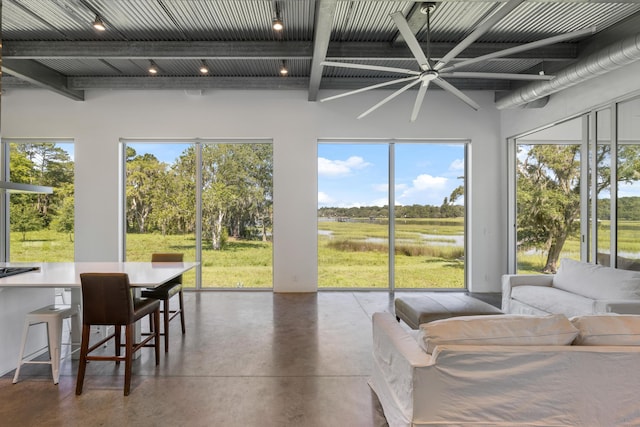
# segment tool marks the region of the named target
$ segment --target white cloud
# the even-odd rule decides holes
[[[462,159],[456,159],[450,164],[449,169],[451,171],[464,171],[464,160]]]
[[[345,160],[331,160],[321,157],[318,158],[318,175],[320,176],[337,177],[349,175],[355,170],[360,170],[372,165],[366,161],[361,157],[357,156],[353,156]]]
[[[372,189],[377,192],[388,192],[388,188],[389,188],[388,184],[384,183],[382,184],[374,184],[372,185]]]
[[[380,199],[373,200],[370,206],[376,206],[381,207],[387,205],[388,205],[388,199],[386,198],[378,198]]]
[[[327,194],[323,192],[318,192],[318,203],[321,204],[328,204],[334,202],[334,199],[332,198]]]
[[[442,202],[445,196],[447,198],[451,190],[447,188],[449,180],[445,177],[436,177],[426,174],[421,174],[412,181],[412,186],[403,190],[396,200],[397,204],[407,205],[416,204],[426,204],[439,206]]]
[[[417,178],[413,180],[413,188],[419,191],[437,189],[441,189],[445,187],[447,183],[448,179],[444,177],[434,177],[430,175],[426,174],[420,174]]]

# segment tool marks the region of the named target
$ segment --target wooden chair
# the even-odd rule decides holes
[[[185,334],[185,323],[183,293],[182,274],[174,279],[166,283],[155,288],[144,289],[141,293],[142,297],[156,299],[162,301],[163,329],[160,335],[164,336],[165,352],[169,351],[169,335],[170,331],[169,322],[180,314],[182,334]],[[183,262],[183,253],[153,253],[151,260],[154,263],[171,262]],[[177,294],[179,301],[179,309],[170,310],[170,299]]]
[[[125,361],[125,372],[124,395],[129,395],[133,354],[142,347],[154,347],[156,365],[159,365],[159,316],[160,302],[153,299],[134,299],[127,273],[85,273],[80,275],[82,291],[83,314],[82,321],[82,338],[76,388],[76,396],[82,393],[87,361],[115,361],[118,366],[121,361]],[[141,339],[139,343],[134,343],[134,323],[148,315],[151,320],[151,334]],[[114,326],[114,332],[93,345],[89,346],[91,325]],[[95,350],[99,348],[113,337],[115,341],[115,356],[95,355],[89,355]],[[121,356],[121,327],[125,326],[125,356]],[[154,344],[149,344],[150,340],[154,340]]]

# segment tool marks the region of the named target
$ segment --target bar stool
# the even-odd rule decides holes
[[[169,333],[170,331],[169,322],[177,316],[180,315],[182,334],[185,334],[185,319],[183,293],[182,279],[181,275],[155,288],[143,289],[141,293],[141,297],[156,299],[162,301],[163,331],[159,334],[164,337],[165,353],[169,351]],[[173,262],[183,262],[183,253],[153,253],[151,259],[152,263]],[[170,301],[174,295],[178,295],[179,308],[175,309],[170,309]]]
[[[79,323],[78,310],[70,305],[57,305],[53,304],[33,311],[26,315],[21,348],[15,374],[13,380],[13,384],[17,383],[22,364],[50,364],[52,373],[54,385],[59,383],[59,371],[61,355],[62,335],[62,327],[63,319],[74,317],[78,328],[80,327]],[[29,330],[30,327],[42,323],[47,323],[48,348],[50,360],[46,361],[30,360],[28,359],[40,350],[30,354],[25,357],[24,353]]]

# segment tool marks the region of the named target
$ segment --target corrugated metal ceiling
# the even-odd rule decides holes
[[[289,69],[288,79],[309,79],[324,56],[314,59],[314,46],[326,31],[328,40],[327,60],[415,69],[419,67],[403,42],[395,43],[399,32],[389,15],[400,10],[407,20],[421,23],[414,30],[419,41],[424,44],[428,40],[424,16],[415,11],[425,2],[399,1],[292,0],[265,1],[261,0],[4,0],[2,12],[3,57],[9,61],[5,73],[12,76],[11,61],[31,61],[30,68],[41,65],[52,72],[71,79],[78,76],[89,78],[116,77],[147,76],[148,60],[157,62],[161,76],[201,77],[198,69],[201,59],[206,59],[211,71],[206,78],[226,77],[251,78],[246,87],[260,87],[260,78],[276,78],[284,61]],[[510,44],[520,44],[592,26],[602,31],[640,12],[640,1],[527,0],[487,32],[461,56],[472,58],[475,47],[487,51],[500,49]],[[431,16],[431,41],[435,52],[441,55],[461,40],[505,1],[464,0],[456,1],[438,0]],[[463,70],[508,73],[531,73],[550,65],[556,68],[576,60],[575,56],[562,57],[554,50],[546,50],[473,65]],[[331,82],[343,81],[337,87],[364,85],[368,80],[399,76],[389,72],[323,67],[321,76]],[[140,43],[157,56],[146,56],[131,46],[124,55],[99,56],[108,42]],[[329,28],[317,28],[316,9],[334,7]],[[200,59],[189,54],[190,42],[220,43],[210,45],[209,53]],[[107,23],[107,32],[97,32],[90,26],[97,13]],[[270,25],[277,11],[286,28],[279,34]],[[39,54],[20,54],[17,42],[33,42],[24,46]],[[166,42],[181,42],[180,54],[164,55],[165,51],[176,48]],[[75,42],[95,42],[95,48],[79,49]],[[229,51],[245,46],[246,50],[232,56]],[[578,39],[569,43],[574,47],[582,41]],[[54,42],[69,43],[52,47]],[[8,78],[8,87],[15,81]]]

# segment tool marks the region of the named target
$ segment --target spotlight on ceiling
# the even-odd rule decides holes
[[[153,75],[157,74],[159,70],[156,64],[153,60],[149,60],[149,65],[148,72]]]
[[[282,31],[284,27],[282,20],[279,18],[277,17],[273,19],[272,26],[273,30],[278,31]]]
[[[279,3],[276,1],[274,4],[275,13],[275,17],[272,22],[272,26],[273,30],[279,32],[283,30],[284,26],[282,20],[281,20]]]
[[[283,77],[284,76],[288,75],[288,69],[286,65],[286,63],[283,59],[282,64],[282,65],[280,69],[280,73]]]
[[[93,23],[93,28],[99,31],[105,31],[106,29],[106,27],[103,21],[99,15],[96,15],[96,16]]]
[[[208,74],[209,72],[209,68],[206,63],[205,60],[202,60],[201,63],[199,70],[201,74]]]

